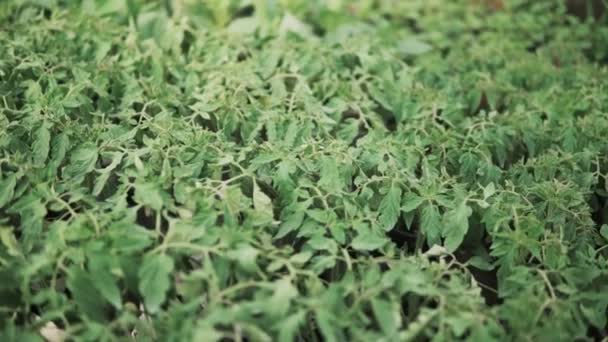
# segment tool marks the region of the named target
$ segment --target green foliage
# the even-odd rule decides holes
[[[562,2],[509,0],[499,10],[480,1],[315,0],[145,1],[99,0],[49,1],[0,0],[0,341],[42,341],[50,325],[71,341],[155,340],[160,341],[454,341],[563,341],[603,339],[608,335],[608,138],[608,26],[605,18],[582,20],[568,15]]]

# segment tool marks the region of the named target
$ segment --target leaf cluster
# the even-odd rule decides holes
[[[557,1],[501,1],[500,9],[477,1],[317,0],[146,1],[142,0],[6,0],[0,6],[0,341],[43,341],[50,323],[67,341],[157,340],[162,341],[456,341],[569,341],[607,338],[608,330],[608,138],[608,28],[605,17],[581,19],[567,14],[565,4]]]

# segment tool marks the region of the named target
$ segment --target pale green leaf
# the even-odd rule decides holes
[[[354,249],[364,251],[368,251],[380,249],[382,247],[388,242],[387,238],[379,235],[372,232],[368,229],[366,229],[359,232],[359,234],[355,237],[351,243],[351,245]]]
[[[400,326],[400,320],[401,316],[400,311],[392,302],[384,299],[378,298],[374,298],[371,302],[374,315],[384,334],[388,338],[396,338],[396,335]]]
[[[162,254],[152,254],[145,257],[142,264],[139,269],[138,274],[139,283],[138,288],[143,298],[146,309],[151,313],[157,312],[165,300],[167,292],[171,286],[171,273],[174,267],[173,259],[166,255]]]
[[[393,229],[399,217],[400,211],[400,206],[402,190],[397,186],[394,183],[382,200],[379,207],[379,214],[380,212],[379,221],[381,226],[383,230],[388,231]]]
[[[403,53],[409,55],[417,55],[425,53],[431,51],[432,47],[426,43],[420,40],[414,38],[410,38],[401,42],[399,45],[399,50]]]
[[[81,177],[93,170],[97,161],[98,157],[98,150],[96,146],[91,143],[87,143],[78,148],[71,153],[69,165],[65,169],[65,174],[71,177]]]
[[[335,159],[331,157],[322,157],[320,165],[321,165],[319,185],[322,188],[331,193],[336,193],[340,191],[342,187],[342,181],[340,177],[339,166]]]
[[[157,210],[162,209],[163,205],[163,199],[162,195],[158,186],[152,183],[138,183],[135,187],[135,194],[134,198],[137,203],[144,205],[152,209]]]
[[[95,254],[89,261],[89,268],[92,282],[97,290],[101,293],[103,297],[111,303],[115,308],[120,309],[122,305],[120,290],[118,286],[117,281],[111,272],[112,264],[109,256],[105,256],[100,254]]]
[[[464,239],[469,227],[468,219],[472,212],[471,208],[467,206],[465,201],[462,201],[457,207],[447,212],[444,217],[444,227],[441,235],[445,238],[444,245],[449,252],[454,252],[460,245]]]
[[[425,234],[428,244],[432,245],[440,243],[441,231],[441,217],[437,207],[433,204],[428,203],[422,207],[420,214],[421,226],[421,231]]]
[[[39,165],[43,164],[46,160],[48,156],[50,149],[51,135],[49,129],[48,124],[44,123],[34,132],[34,141],[32,147],[32,160],[35,165]]]
[[[9,175],[5,178],[0,180],[0,209],[4,206],[12,199],[16,185],[17,176],[14,173]]]
[[[411,192],[407,192],[409,193],[404,194],[401,205],[401,209],[405,212],[410,212],[416,210],[424,201],[424,199],[415,193]]]
[[[254,209],[261,214],[266,218],[272,220],[273,216],[273,207],[271,199],[262,191],[256,183],[254,183],[253,196],[253,201]]]

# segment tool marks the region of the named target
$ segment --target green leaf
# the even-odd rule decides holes
[[[321,166],[320,175],[319,186],[325,190],[331,193],[336,193],[340,191],[342,187],[342,181],[340,177],[339,168],[335,158],[327,157],[323,157],[320,164]]]
[[[152,244],[153,234],[147,230],[134,224],[116,224],[110,228],[109,236],[112,242],[112,250],[114,250],[123,253],[135,253],[140,252],[151,244]]]
[[[486,199],[492,196],[496,191],[494,184],[495,183],[490,182],[483,190],[484,199]]]
[[[138,288],[144,300],[145,307],[150,313],[154,313],[158,311],[165,300],[167,292],[171,286],[171,282],[170,275],[174,268],[173,259],[166,255],[162,254],[152,254],[145,257],[138,273],[139,283]]]
[[[326,224],[330,222],[333,216],[331,212],[327,210],[319,209],[308,209],[307,211],[306,209],[306,214],[316,221]]]
[[[400,206],[402,190],[394,184],[392,184],[390,189],[381,202],[379,208],[380,215],[379,220],[381,227],[386,231],[393,229],[398,219],[400,212]]]
[[[300,227],[304,219],[305,213],[302,209],[302,211],[298,210],[287,215],[286,217],[280,226],[279,230],[273,239],[280,239],[286,236]]]
[[[332,314],[322,309],[316,309],[315,312],[315,320],[320,330],[322,336],[326,342],[337,342],[337,338],[336,334],[334,330],[334,326],[332,323],[333,319]]]
[[[106,167],[100,171],[101,173],[98,177],[93,190],[93,195],[97,196],[101,193],[109,178],[111,174],[111,171],[115,169],[119,165],[122,160],[123,154],[121,153],[113,153],[111,163]]]
[[[244,270],[252,273],[258,271],[257,258],[261,251],[250,245],[245,243],[241,243],[230,250],[226,255],[229,258],[237,261],[242,268]]]
[[[278,341],[283,342],[288,342],[295,341],[300,327],[304,322],[306,317],[305,312],[297,312],[278,322],[277,325],[278,331],[279,329]]]
[[[409,55],[416,55],[423,54],[432,50],[432,47],[426,43],[414,38],[410,38],[399,43],[399,50],[403,53]]]
[[[297,264],[303,264],[307,262],[312,257],[312,253],[308,251],[304,251],[306,252],[301,252],[297,254],[292,255],[289,259],[290,262]]]
[[[81,312],[89,318],[99,321],[103,321],[105,319],[104,308],[104,303],[102,298],[96,288],[94,282],[86,272],[80,269],[74,267],[69,270],[66,284],[74,298],[76,304]]]
[[[575,18],[570,7],[546,1],[513,0],[505,11],[495,8],[498,1],[286,0],[0,0],[0,342],[50,339],[43,331],[56,325],[69,341],[120,341],[131,337],[143,341],[453,341],[572,341],[590,339],[606,328],[608,216],[606,173],[608,169],[608,78],[605,18]],[[498,269],[497,279],[483,279]]]
[[[13,233],[12,229],[5,227],[0,226],[0,240],[6,249],[6,254],[13,256],[21,256],[22,254],[19,244]]]
[[[494,267],[487,259],[480,256],[472,256],[466,263],[470,265],[481,270],[483,270],[488,271],[493,269]]]
[[[65,174],[69,177],[82,177],[93,170],[97,161],[98,157],[98,149],[94,144],[90,143],[86,143],[72,152],[70,157],[70,161],[69,165],[65,169]]]
[[[441,231],[441,222],[440,224],[441,217],[437,207],[433,204],[428,203],[422,207],[421,212],[421,231],[425,234],[427,241],[428,245],[434,245],[440,243]]]
[[[386,237],[378,235],[372,232],[368,229],[362,229],[357,236],[353,240],[351,243],[352,248],[356,250],[367,251],[375,250],[379,249],[385,245],[388,241]]]
[[[0,208],[4,207],[13,197],[16,184],[16,180],[17,178],[15,173],[9,175],[5,178],[0,180]]]
[[[403,197],[401,208],[404,212],[410,212],[416,210],[424,201],[424,199],[418,195],[412,192],[407,192]]]
[[[38,130],[35,131],[34,136],[34,141],[32,147],[32,160],[35,165],[42,165],[46,160],[48,156],[50,148],[51,137],[48,125],[49,124],[43,123]]]
[[[111,272],[113,265],[111,261],[111,257],[101,254],[96,254],[89,259],[89,268],[92,281],[95,287],[105,299],[109,301],[115,308],[120,309],[122,305],[120,290],[117,284],[117,281]]]
[[[271,199],[260,189],[258,185],[254,181],[253,197],[253,201],[254,209],[258,212],[265,218],[271,221],[273,218],[273,207]]]
[[[608,303],[605,301],[587,305],[580,305],[581,311],[587,320],[595,327],[599,329],[603,329],[606,325],[607,321],[606,311],[608,307]]]
[[[608,226],[607,224],[603,224],[600,229],[600,233],[602,237],[608,241]],[[1,200],[0,202],[1,203]],[[1,205],[0,206],[1,208]]]
[[[399,311],[392,302],[379,298],[374,298],[371,302],[373,311],[377,321],[386,337],[391,338],[395,338],[399,328],[400,324],[400,317],[401,315]]]
[[[283,18],[280,25],[280,31],[283,33],[288,32],[292,32],[297,34],[305,38],[312,38],[313,36],[312,28],[310,26],[289,13],[286,13]]]
[[[51,159],[49,163],[53,168],[57,168],[64,159],[69,148],[69,139],[66,133],[60,133],[62,134],[55,135],[52,140]]]
[[[457,207],[447,212],[444,217],[444,227],[442,235],[445,238],[444,245],[449,252],[454,252],[460,245],[464,239],[469,227],[468,219],[472,212],[471,208],[466,205],[466,201],[462,201]]]
[[[135,194],[134,198],[137,203],[144,205],[150,208],[158,211],[162,209],[164,201],[160,190],[156,184],[150,183],[137,183],[135,186]]]
[[[232,33],[239,34],[243,35],[250,34],[256,30],[259,25],[256,17],[252,16],[253,17],[246,17],[238,18],[232,21],[227,28],[228,31]]]
[[[345,243],[346,241],[346,236],[344,224],[340,223],[335,223],[330,226],[329,231],[332,237],[337,243],[341,245]]]
[[[327,237],[317,235],[312,238],[308,241],[308,245],[311,247],[316,250],[323,251],[327,251],[332,254],[336,254],[338,247],[336,243],[333,239],[325,238]]]
[[[298,296],[298,291],[289,278],[282,278],[274,283],[274,292],[272,296],[268,302],[269,307],[268,308],[270,313],[277,317],[284,317],[288,312],[291,305],[290,301]]]

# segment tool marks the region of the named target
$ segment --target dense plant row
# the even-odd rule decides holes
[[[261,1],[9,0],[0,6],[0,341],[39,341],[52,335],[79,341],[149,340],[168,341],[332,341],[459,340],[567,341],[607,337],[608,279],[608,69],[608,27],[604,18],[567,16],[565,4],[555,1],[500,1],[499,7],[468,0]]]

